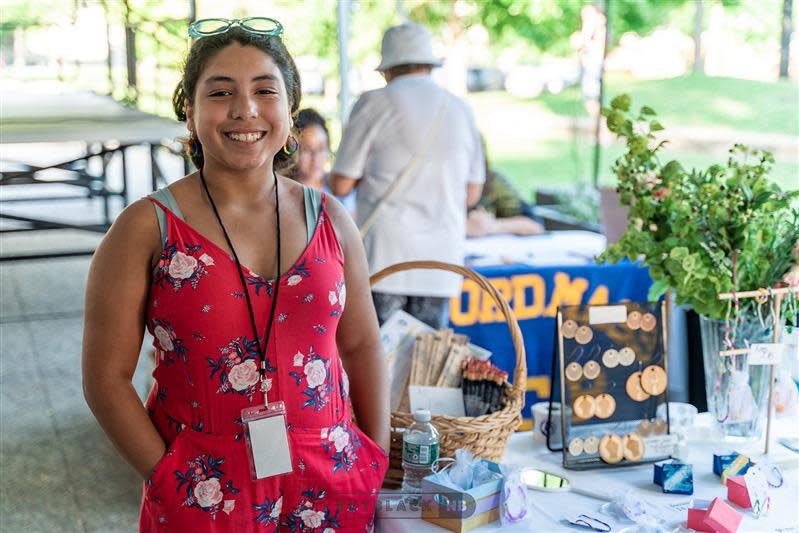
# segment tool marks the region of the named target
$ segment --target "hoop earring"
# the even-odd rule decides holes
[[[299,148],[300,143],[293,135],[289,135],[285,144],[282,149],[285,155],[290,156],[294,154]]]
[[[198,138],[194,132],[190,132],[189,151],[190,156],[198,155],[202,155],[202,146]]]

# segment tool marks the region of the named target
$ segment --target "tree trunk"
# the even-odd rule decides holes
[[[693,71],[694,74],[703,74],[704,70],[703,66],[702,51],[702,40],[703,18],[703,4],[705,0],[695,0],[695,10],[694,25],[693,38],[695,46],[694,54]]]
[[[790,59],[790,44],[792,29],[792,8],[793,0],[784,0],[783,8],[782,23],[781,49],[780,56],[780,63],[779,78],[788,78]]]

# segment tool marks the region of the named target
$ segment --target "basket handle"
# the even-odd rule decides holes
[[[525,391],[527,378],[526,355],[523,339],[519,325],[508,304],[493,285],[482,275],[466,267],[448,263],[435,261],[410,261],[396,264],[388,267],[370,276],[370,285],[373,286],[383,279],[395,273],[414,269],[433,270],[442,270],[452,272],[463,276],[473,281],[493,299],[499,309],[509,328],[515,351],[515,368],[512,385],[513,392],[522,399]]]

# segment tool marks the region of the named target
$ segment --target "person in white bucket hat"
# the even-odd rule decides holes
[[[425,26],[415,23],[407,23],[389,28],[384,35],[381,48],[382,60],[376,71],[385,72],[394,67],[402,65],[412,65],[441,66],[442,62],[440,58],[436,57],[433,52],[431,35]]]
[[[387,87],[363,93],[355,104],[345,128],[330,178],[331,189],[337,195],[347,194],[357,185],[356,219],[361,230],[371,274],[401,261],[434,260],[463,265],[466,230],[466,210],[479,200],[485,176],[484,158],[480,139],[471,110],[465,102],[437,85],[429,74],[443,62],[433,52],[431,35],[423,25],[407,23],[387,29],[382,42],[382,60],[377,68],[387,80]],[[395,274],[375,285],[372,294],[380,323],[384,322],[396,311],[402,309],[435,328],[445,327],[449,321],[449,299],[460,293],[461,277],[441,270],[412,270]]]

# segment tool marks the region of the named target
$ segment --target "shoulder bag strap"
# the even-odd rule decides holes
[[[443,122],[443,118],[449,103],[449,96],[445,91],[442,97],[442,102],[439,104],[438,111],[435,121],[424,142],[411,160],[392,183],[379,201],[360,227],[361,238],[364,238],[373,224],[377,216],[388,200],[411,173],[422,159],[426,155],[433,140],[436,136]]]

